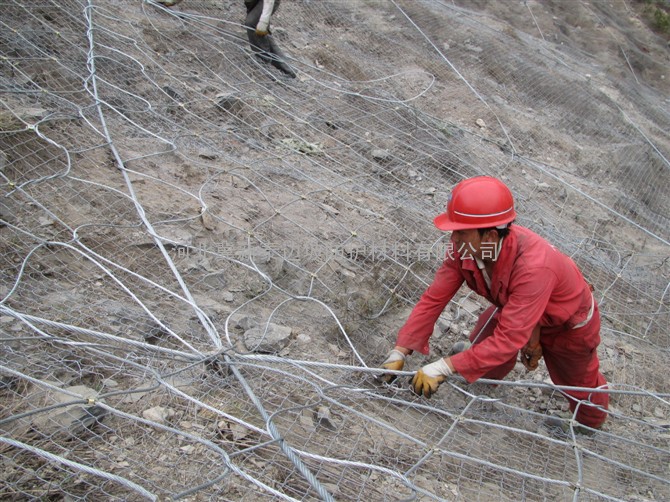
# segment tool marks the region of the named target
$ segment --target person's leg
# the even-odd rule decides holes
[[[545,363],[554,384],[561,386],[596,388],[603,388],[607,383],[604,377],[599,370],[599,361],[597,353],[597,347],[599,343],[600,317],[595,311],[592,321],[585,327],[556,334],[541,339]],[[572,413],[577,409],[576,420],[582,424],[594,428],[599,428],[607,418],[606,412],[591,404],[607,409],[609,402],[609,394],[600,392],[576,391],[564,391],[567,395],[570,409]]]
[[[491,306],[481,314],[474,328],[470,334],[469,338],[472,344],[477,344],[492,335],[498,322],[498,313],[495,306]],[[484,374],[481,378],[490,379],[501,380],[512,371],[516,363],[517,358],[516,356],[508,361]]]

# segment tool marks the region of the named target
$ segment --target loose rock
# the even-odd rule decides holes
[[[244,334],[244,343],[248,350],[255,352],[276,354],[288,345],[292,332],[291,328],[271,323],[249,329]]]
[[[162,424],[166,422],[169,418],[173,416],[175,412],[172,409],[159,406],[157,406],[143,411],[142,415],[145,419],[156,422]]]

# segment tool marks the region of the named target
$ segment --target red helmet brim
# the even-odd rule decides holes
[[[465,222],[456,222],[450,219],[447,212],[440,214],[434,218],[433,223],[439,230],[446,231],[462,230],[494,227],[508,223],[512,221],[516,218],[516,214],[513,209],[510,214],[502,221],[493,222],[487,221],[481,223],[471,222],[463,223]]]

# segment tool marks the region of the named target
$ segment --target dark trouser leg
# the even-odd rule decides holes
[[[552,380],[556,385],[593,388],[606,386],[607,382],[599,370],[599,361],[597,353],[597,349],[600,339],[599,335],[600,323],[599,313],[596,311],[590,323],[583,327],[575,330],[569,330],[541,338],[545,362]],[[609,394],[600,392],[594,393],[586,391],[564,391],[568,396],[570,409],[573,413],[577,409],[576,420],[584,425],[595,428],[601,427],[607,417],[607,413],[591,404],[607,409],[609,401]]]

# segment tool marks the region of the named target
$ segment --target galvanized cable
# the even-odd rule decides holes
[[[307,481],[317,492],[323,500],[334,502],[334,498],[322,485],[315,476],[306,466],[292,448],[286,442],[282,437],[279,431],[260,401],[235,365],[233,360],[228,356],[224,356],[232,371],[259,412],[266,423],[268,431],[273,438],[279,441],[280,448],[287,458],[292,462]]]
[[[33,446],[6,437],[0,436],[0,442],[29,452],[49,460],[89,474],[115,482],[125,487],[150,500],[159,500],[157,496],[136,483],[120,476],[85,465]]]
[[[101,107],[97,87],[97,78],[95,62],[95,41],[92,16],[94,8],[92,0],[88,0],[88,4],[85,10],[85,15],[88,26],[87,33],[88,45],[87,64],[89,68],[93,95],[96,101],[98,116],[110,150],[125,181],[126,186],[133,201],[139,217],[154,240],[164,259],[191,305],[197,305],[189,289],[169,254],[166,250],[161,239],[146,216],[144,209],[138,201],[131,181],[125,168],[125,164],[118,151],[108,129],[105,117]],[[194,309],[196,314],[216,348],[222,348],[221,341],[210,319],[198,309]]]

